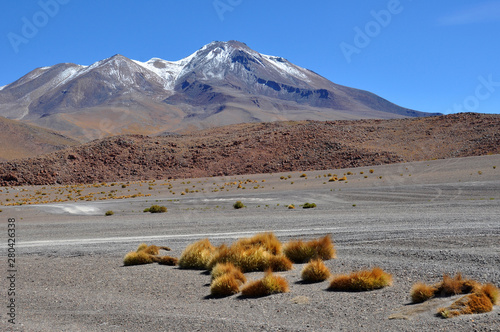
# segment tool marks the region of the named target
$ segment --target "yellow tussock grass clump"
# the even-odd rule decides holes
[[[144,252],[149,254],[152,255],[158,255],[160,250],[165,250],[170,251],[170,248],[166,247],[153,245],[147,246],[145,248],[141,245],[138,249],[138,251],[144,251]],[[139,249],[139,248],[143,248],[140,250]]]
[[[272,274],[272,272],[268,271],[264,278],[250,283],[244,287],[241,291],[243,296],[250,297],[261,297],[279,293],[284,293],[289,291],[288,281],[282,277]]]
[[[241,283],[245,283],[246,282],[246,278],[240,269],[234,266],[234,264],[230,263],[219,263],[214,266],[214,267],[211,272],[212,281],[222,276],[227,274],[231,275],[237,280],[241,281]]]
[[[210,242],[208,239],[203,239],[192,244],[187,247],[181,255],[178,264],[180,268],[187,269],[202,269],[209,270],[209,264],[216,249]]]
[[[414,285],[413,286],[410,292],[410,295],[413,303],[421,303],[426,301],[434,297],[437,290],[437,287],[429,285],[424,284],[419,282]]]
[[[379,289],[392,285],[392,276],[378,267],[374,267],[371,271],[367,270],[360,271],[351,273],[350,275],[340,275],[334,276],[330,283],[329,290],[340,291],[365,291]]]
[[[434,285],[427,285],[422,283],[418,283],[413,286],[410,292],[410,296],[413,303],[421,303],[433,297],[445,297],[462,294],[476,293],[482,290],[484,286],[483,286],[477,281],[470,279],[464,279],[460,273],[457,273],[453,278],[445,274],[442,281]],[[488,290],[496,288],[494,285],[488,284],[494,287],[488,286]]]
[[[453,303],[448,307],[438,309],[438,315],[444,318],[449,318],[465,314],[476,314],[489,312],[493,310],[493,304],[490,298],[483,292],[479,290],[479,292],[470,294],[462,297]]]
[[[124,258],[124,265],[127,266],[135,265],[148,264],[155,262],[165,265],[177,265],[177,259],[172,257],[167,256],[161,257],[155,256],[158,255],[160,250],[165,250],[170,251],[171,249],[164,246],[148,245],[144,243],[140,244],[135,252],[129,252]]]
[[[244,247],[238,245],[234,245],[230,247],[224,246],[219,247],[212,260],[208,266],[212,267],[219,263],[232,263],[244,272],[266,271],[269,267],[276,271],[282,271],[292,269],[292,264],[286,257],[273,255],[262,247],[251,247],[247,249]]]
[[[274,255],[279,255],[282,251],[282,244],[273,233],[259,233],[250,238],[240,239],[232,246],[238,247],[242,247],[243,249],[258,248],[263,248],[270,253]]]
[[[500,291],[496,286],[490,283],[484,285],[472,279],[464,279],[459,272],[453,278],[445,274],[442,281],[432,286],[418,283],[413,286],[410,294],[413,303],[418,303],[423,302],[435,296],[450,296],[462,294],[469,294],[460,298],[448,307],[438,309],[437,315],[445,318],[449,318],[465,314],[478,314],[492,311],[494,305],[498,304],[499,295]]]
[[[153,263],[153,259],[151,255],[143,251],[135,252],[137,251],[133,252],[129,252],[124,258],[123,262],[125,266],[140,265],[145,264],[149,264]]]
[[[301,277],[303,281],[310,283],[319,282],[323,281],[329,278],[331,274],[329,270],[321,259],[316,259],[310,261],[303,269],[301,273]]]
[[[491,299],[493,305],[497,305],[498,303],[500,291],[499,290],[496,286],[490,283],[489,283],[482,286],[481,291]]]
[[[161,265],[176,266],[178,263],[178,259],[173,257],[167,256],[153,256],[153,261],[156,262]]]
[[[145,250],[148,246],[146,243],[143,243],[139,245],[137,249],[137,252]]]
[[[476,281],[469,279],[464,279],[460,273],[456,273],[458,274],[453,278],[445,274],[443,277],[443,281],[438,285],[438,289],[437,293],[441,296],[450,296],[454,295],[472,293],[480,289],[481,285]]]
[[[292,269],[293,268],[293,264],[286,256],[282,255],[278,255],[276,256],[270,256],[268,261],[267,268],[273,271],[287,271]],[[266,266],[262,266],[262,271],[266,270]]]
[[[234,274],[223,274],[212,281],[210,289],[212,297],[213,296],[219,297],[223,297],[232,295],[237,294],[242,283],[241,280],[237,279]]]
[[[288,242],[283,248],[283,252],[292,262],[297,263],[305,263],[311,260],[319,258],[323,260],[328,260],[336,257],[333,243],[331,239],[331,235],[326,235],[325,237],[305,242],[301,240],[296,240]]]
[[[281,243],[273,233],[263,233],[255,235],[251,238],[241,239],[232,244],[231,246],[223,245],[217,248],[211,260],[208,265],[209,270],[215,267],[217,263],[231,263],[245,273],[247,272],[262,271],[269,269],[276,271],[283,271],[292,269],[292,264],[289,259],[282,255]]]

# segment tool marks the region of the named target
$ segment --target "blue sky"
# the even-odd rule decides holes
[[[428,112],[454,113],[460,111],[472,111],[484,113],[500,113],[500,0],[450,0],[432,1],[398,0],[347,1],[206,0],[181,1],[177,0],[119,1],[73,0],[35,0],[31,1],[1,1],[0,6],[0,86],[8,84],[36,68],[66,62],[88,65],[118,53],[136,60],[145,61],[155,56],[168,60],[179,60],[212,41],[239,40],[261,53],[283,57],[300,66],[313,70],[336,83],[373,92],[401,106]]]

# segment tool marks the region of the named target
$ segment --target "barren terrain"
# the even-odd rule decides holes
[[[324,122],[314,121],[242,124],[195,132],[181,136],[173,135],[167,137],[119,136],[95,141],[69,149],[34,158],[0,163],[0,186],[68,184],[199,177],[318,170],[388,164],[402,162],[486,155],[500,153],[500,116],[468,113],[434,117],[388,120],[369,120]]]
[[[423,305],[410,305],[409,292],[414,282],[436,283],[446,273],[453,275],[460,271],[467,277],[500,285],[500,155],[492,155],[344,169],[204,178],[131,182],[122,188],[121,183],[85,188],[83,194],[105,195],[125,196],[138,191],[151,194],[130,198],[13,206],[1,206],[0,220],[5,230],[8,218],[16,218],[16,262],[18,271],[16,282],[16,331],[366,331],[500,331],[500,311],[497,305],[491,313],[444,319],[435,317],[436,308],[452,300],[437,299]],[[210,277],[202,272],[157,265],[123,267],[122,257],[142,242],[172,247],[171,255],[179,257],[186,246],[199,239],[208,238],[215,244],[226,243],[264,231],[273,231],[283,243],[293,238],[310,239],[332,233],[338,258],[325,262],[333,273],[345,273],[378,265],[394,275],[394,285],[377,291],[355,293],[326,291],[328,283],[300,284],[301,264],[296,264],[293,270],[279,273],[290,283],[290,292],[257,299],[246,299],[237,295],[220,299],[208,298]],[[47,196],[55,198],[60,188],[49,186],[2,188],[0,202],[17,201],[31,194],[33,202]],[[153,204],[165,205],[169,212],[162,214],[142,213],[143,209]],[[329,182],[329,173],[347,177],[346,181]],[[240,210],[233,209],[231,204],[240,199],[247,207]],[[3,313],[0,329],[12,330]],[[300,204],[314,201],[318,208],[302,209]],[[252,280],[260,277],[261,273],[251,273],[246,276]],[[286,209],[287,204],[296,204],[297,210]],[[107,210],[115,211],[113,216],[103,216]]]

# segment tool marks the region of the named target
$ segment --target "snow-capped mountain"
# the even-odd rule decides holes
[[[371,93],[335,84],[313,72],[295,65],[280,57],[260,54],[241,42],[231,41],[227,42],[212,42],[184,59],[177,61],[167,61],[156,57],[144,62],[129,59],[119,54],[88,66],[65,63],[36,69],[14,82],[0,89],[0,116],[29,122],[60,131],[68,135],[84,140],[122,133],[156,134],[166,131],[179,131],[196,128],[255,121],[296,120],[308,119],[321,120],[370,118],[386,118],[431,115],[399,107]]]

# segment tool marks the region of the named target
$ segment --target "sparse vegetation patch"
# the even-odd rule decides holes
[[[313,208],[317,207],[316,206],[316,204],[314,203],[310,203],[306,202],[303,206],[304,209]]]
[[[410,294],[413,303],[419,303],[424,302],[434,297],[443,297],[464,294],[469,294],[460,298],[448,307],[438,309],[437,315],[444,318],[449,318],[460,315],[467,314],[477,314],[491,311],[498,302],[500,290],[494,285],[489,283],[484,285],[472,279],[466,279],[462,277],[461,273],[457,273],[453,278],[445,274],[442,281],[434,285],[428,285],[421,283],[416,283],[412,288]]]
[[[301,273],[301,277],[304,282],[312,283],[319,282],[323,281],[329,278],[331,274],[329,270],[321,259],[316,259],[310,261],[303,269]]]
[[[154,262],[165,265],[177,265],[177,259],[169,256],[165,256],[161,257],[157,256],[161,250],[165,250],[170,251],[171,249],[164,246],[148,245],[144,243],[140,244],[135,252],[129,252],[124,258],[124,265],[127,266],[135,265],[150,264]]]
[[[335,258],[335,251],[333,243],[331,239],[331,235],[326,235],[325,237],[318,239],[305,242],[301,240],[294,240],[289,242],[284,246],[283,251],[286,257],[288,257],[292,262],[297,263],[304,263],[310,261],[308,260],[319,258],[323,260],[327,260]]]
[[[272,272],[268,271],[265,276],[265,277],[259,280],[252,282],[244,287],[241,291],[244,296],[249,297],[261,297],[270,295],[275,294],[288,292],[289,290],[288,282],[283,277],[275,275]]]
[[[238,201],[233,204],[234,209],[240,209],[245,207],[245,205],[240,201]]]
[[[210,242],[208,239],[203,239],[188,246],[183,252],[179,260],[179,267],[186,269],[194,269],[209,270],[209,264],[212,259],[216,249]]]
[[[153,205],[151,207],[144,209],[144,213],[148,212],[153,213],[163,213],[167,212],[167,208],[165,206]]]
[[[336,291],[368,291],[383,288],[392,285],[392,276],[378,267],[376,267],[371,270],[364,270],[352,273],[348,275],[340,275],[334,276],[330,283],[329,290]]]

